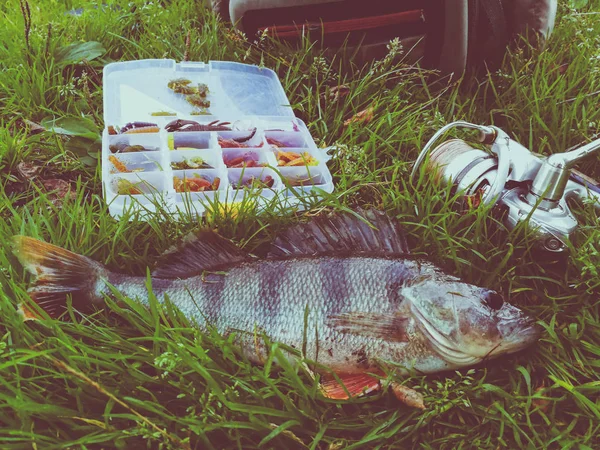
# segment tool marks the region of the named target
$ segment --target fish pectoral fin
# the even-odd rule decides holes
[[[171,248],[163,254],[161,260],[156,268],[152,273],[152,277],[163,278],[187,278],[201,274],[206,271],[212,271],[252,259],[251,255],[237,247],[234,243],[210,230],[206,230],[199,233],[188,235],[180,246]]]
[[[364,373],[352,373],[348,374],[336,374],[343,385],[336,379],[332,377],[321,381],[320,387],[324,396],[331,399],[344,400],[354,397],[361,396],[380,389],[381,387],[379,379]]]
[[[409,318],[399,314],[365,313],[357,312],[351,313],[344,313],[328,316],[329,324],[339,332],[378,338],[393,342],[408,342],[408,337],[406,329],[409,322]]]

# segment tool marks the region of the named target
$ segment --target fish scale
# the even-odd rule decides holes
[[[167,298],[201,330],[212,324],[223,334],[235,332],[237,342],[251,361],[262,363],[268,355],[262,336],[304,352],[304,356],[315,363],[319,371],[334,371],[348,389],[344,390],[337,381],[324,380],[321,387],[330,398],[344,398],[376,389],[380,382],[372,374],[381,374],[384,367],[401,374],[411,370],[428,373],[469,366],[502,354],[515,352],[534,342],[540,336],[540,327],[516,308],[504,302],[499,293],[467,283],[445,273],[428,262],[411,258],[406,241],[397,221],[375,211],[361,211],[358,217],[349,214],[313,218],[311,222],[294,226],[279,234],[260,258],[249,254],[211,231],[202,231],[167,253],[152,274],[152,291],[160,303]],[[115,289],[149,307],[147,278],[114,273],[96,262],[58,247],[25,237],[15,237],[15,254],[35,279],[28,292],[32,300],[53,317],[59,317],[68,307],[70,296],[74,308],[84,312],[94,305],[102,306]],[[25,305],[21,308],[25,318],[37,318],[36,313]],[[292,352],[283,352],[295,364],[299,358]]]
[[[359,360],[358,352],[363,360],[372,361],[376,358],[389,359],[404,353],[416,335],[409,342],[390,345],[383,339],[345,333],[336,329],[327,320],[328,316],[358,311],[369,313],[393,313],[400,308],[402,299],[398,292],[389,289],[390,285],[400,287],[409,275],[417,276],[419,265],[416,261],[379,258],[342,258],[328,257],[292,259],[283,261],[262,260],[230,268],[226,275],[198,276],[183,280],[153,280],[153,292],[161,302],[165,296],[200,327],[206,328],[207,318],[222,334],[234,330],[262,330],[274,340],[298,348],[302,348],[305,331],[304,313],[308,307],[306,335],[313,336],[318,332],[320,342],[311,342],[307,347],[307,356],[330,366],[352,368],[346,366]],[[126,295],[143,302],[147,295],[145,279],[130,277],[112,280],[114,287]],[[266,273],[277,274],[277,282],[270,281],[265,288],[264,279]],[[326,350],[336,348],[333,358]],[[390,278],[402,274],[404,279]],[[321,351],[317,356],[317,348],[326,349]],[[254,346],[247,351],[255,352]],[[262,297],[267,292],[271,297]]]

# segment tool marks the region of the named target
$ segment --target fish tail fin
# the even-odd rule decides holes
[[[67,298],[71,296],[73,308],[79,311],[90,310],[93,304],[101,303],[106,285],[104,281],[108,276],[108,270],[100,264],[86,257],[30,237],[20,236],[13,236],[13,252],[27,271],[34,275],[34,281],[28,292],[31,299],[51,317],[56,318],[63,314],[67,307]],[[25,320],[39,319],[39,315],[26,305],[21,304],[19,310]]]

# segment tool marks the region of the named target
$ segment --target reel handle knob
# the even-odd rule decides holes
[[[490,145],[494,143],[498,135],[495,129],[493,128],[488,129],[490,130],[479,129],[478,136],[478,141],[485,145]]]

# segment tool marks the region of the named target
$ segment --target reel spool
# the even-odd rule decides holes
[[[484,151],[472,147],[464,141],[459,139],[453,139],[443,143],[431,151],[426,170],[433,173],[436,181],[453,185],[453,192],[462,192],[466,195],[486,194],[496,178],[498,164],[495,157]]]
[[[413,167],[411,178],[415,181],[421,166],[425,161],[435,143],[448,131],[455,128],[465,128],[479,131],[479,142],[490,145],[493,156],[481,150],[474,149],[465,142],[457,139],[447,141],[435,149],[436,155],[433,163],[442,173],[441,177],[447,182],[456,185],[456,189],[463,190],[468,195],[472,195],[480,189],[485,189],[481,196],[481,203],[485,205],[493,205],[499,200],[509,176],[511,165],[509,150],[510,139],[506,133],[497,127],[488,127],[457,120],[439,129],[421,151]]]

